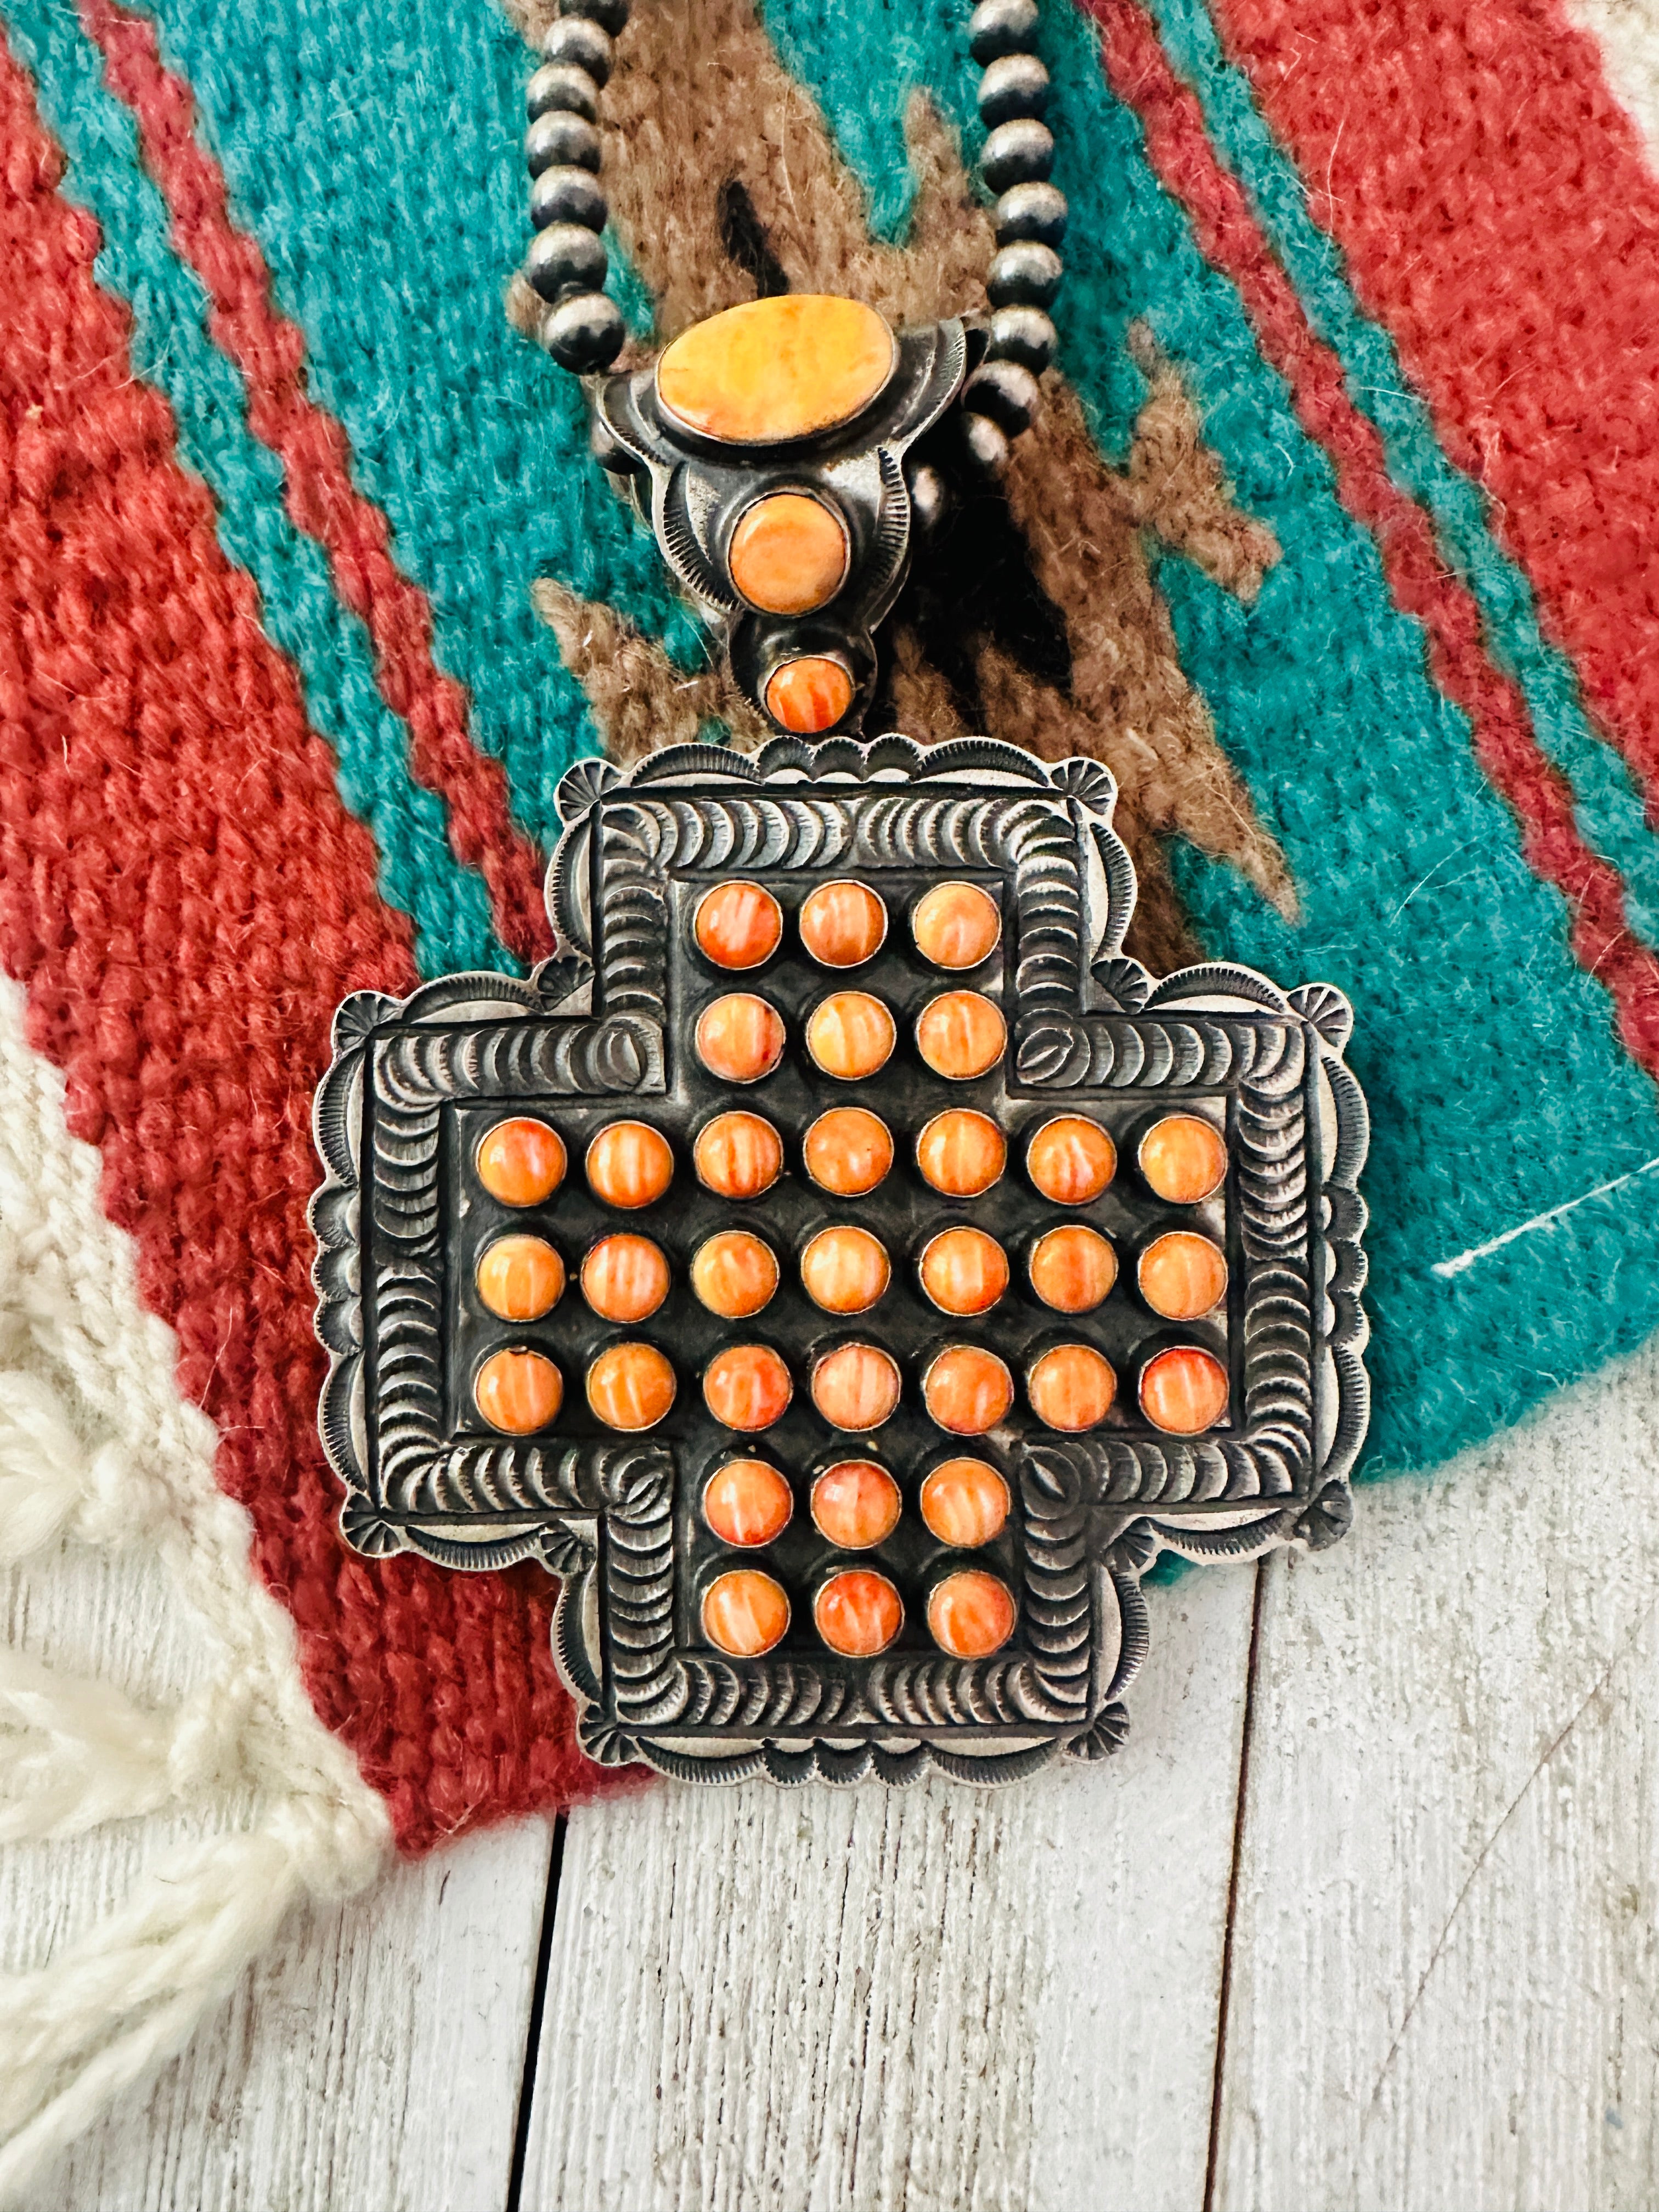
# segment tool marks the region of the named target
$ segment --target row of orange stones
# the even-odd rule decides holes
[[[699,949],[712,963],[730,972],[760,968],[776,953],[783,941],[785,925],[782,906],[770,891],[753,881],[734,878],[705,893],[693,913],[693,933]],[[856,968],[874,957],[886,942],[890,921],[887,903],[875,890],[858,881],[837,880],[817,887],[803,902],[796,922],[802,946],[814,963],[836,970]],[[951,972],[973,969],[988,958],[998,942],[1001,924],[998,904],[981,886],[968,882],[950,882],[933,886],[913,904],[908,916],[912,938],[923,959]]]
[[[918,1257],[917,1274],[924,1293],[937,1310],[956,1317],[974,1317],[992,1310],[1008,1290],[1012,1270],[1004,1248],[981,1229],[957,1225],[931,1237]],[[888,1252],[878,1238],[857,1226],[839,1225],[819,1231],[807,1244],[799,1261],[802,1285],[819,1310],[848,1318],[869,1310],[886,1293],[892,1275]],[[1159,1317],[1175,1321],[1199,1320],[1218,1305],[1228,1283],[1225,1258],[1213,1241],[1194,1232],[1171,1231],[1157,1237],[1139,1256],[1136,1281],[1144,1301]],[[579,1279],[586,1304],[602,1318],[623,1324],[644,1321],[661,1307],[672,1284],[669,1262],[659,1246],[639,1235],[619,1231],[599,1240],[585,1257]],[[1119,1262],[1111,1242],[1085,1224],[1066,1224],[1042,1234],[1029,1254],[1026,1273],[1036,1296],[1052,1310],[1074,1316],[1097,1309],[1115,1286]],[[538,1321],[554,1308],[566,1290],[566,1267],[557,1250],[539,1237],[520,1233],[498,1237],[482,1253],[476,1274],[480,1301],[495,1317],[515,1323]],[[778,1289],[781,1274],[776,1255],[762,1238],[746,1231],[726,1229],[705,1240],[693,1256],[690,1273],[693,1291],[705,1308],[726,1320],[748,1320],[765,1309]]]
[[[821,1534],[839,1549],[866,1550],[886,1541],[902,1516],[899,1485],[887,1470],[872,1460],[840,1461],[815,1477],[810,1493],[810,1516]],[[922,1483],[918,1501],[924,1524],[938,1541],[958,1549],[977,1548],[994,1540],[1006,1524],[1012,1506],[1008,1486],[996,1468],[981,1459],[957,1456],[933,1468]],[[702,1507],[706,1522],[720,1540],[739,1549],[772,1544],[789,1524],[794,1511],[794,1492],[778,1468],[762,1460],[740,1456],[723,1463],[705,1486]]]
[[[945,1346],[929,1362],[921,1377],[922,1402],[935,1425],[950,1435],[983,1437],[1007,1418],[1016,1400],[1013,1376],[1004,1360],[983,1346],[959,1344]],[[898,1408],[902,1381],[896,1359],[880,1346],[857,1342],[838,1346],[815,1361],[808,1380],[811,1401],[830,1426],[848,1434],[868,1434],[882,1427]],[[665,1354],[649,1343],[629,1340],[609,1345],[590,1364],[584,1382],[588,1406],[603,1425],[624,1433],[649,1430],[667,1416],[678,1391],[674,1369]],[[704,1404],[715,1422],[742,1435],[762,1434],[781,1420],[793,1400],[793,1382],[784,1358],[769,1346],[742,1343],[720,1351],[702,1371]],[[1042,1425],[1061,1433],[1082,1433],[1104,1421],[1116,1398],[1117,1374],[1105,1356],[1091,1346],[1065,1342],[1043,1351],[1024,1371],[1027,1401]],[[1143,1413],[1156,1428],[1172,1435],[1193,1436],[1212,1426],[1225,1412],[1229,1387],[1225,1368],[1214,1354],[1199,1346],[1176,1346],[1157,1352],[1141,1370],[1137,1391]],[[473,1394],[481,1417],[502,1433],[527,1436],[550,1425],[562,1407],[564,1380],[555,1362],[535,1350],[509,1346],[488,1356],[477,1371]]]
[[[1056,1205],[1078,1207],[1097,1201],[1115,1178],[1118,1152],[1110,1133],[1083,1115],[1064,1115],[1041,1124],[1025,1145],[1025,1171],[1037,1193]],[[1008,1140],[992,1118],[972,1109],[955,1107],[929,1119],[915,1139],[915,1157],[923,1179],[943,1195],[968,1200],[983,1195],[1000,1180],[1007,1166]],[[810,1181],[834,1196],[864,1197],[878,1188],[892,1169],[896,1152],[891,1133],[878,1115],[863,1108],[835,1108],[817,1117],[803,1139],[803,1164]],[[538,1119],[521,1115],[496,1123],[480,1141],[474,1160],[478,1180],[489,1196],[515,1210],[544,1203],[562,1183],[568,1167],[566,1147],[556,1131]],[[699,1182],[718,1195],[744,1201],[764,1194],[783,1174],[784,1150],[778,1129],[762,1115],[735,1109],[712,1117],[694,1139],[693,1163]],[[1164,1116],[1140,1140],[1135,1163],[1148,1188],[1166,1203],[1191,1206],[1213,1196],[1225,1178],[1225,1142],[1212,1123],[1194,1114]],[[672,1149],[660,1132],[641,1121],[611,1123],[592,1139],[584,1158],[585,1176],[595,1197],[619,1211],[636,1211],[661,1200],[672,1181]]]
[[[769,1001],[751,993],[731,993],[711,1002],[697,1018],[695,1045],[701,1063],[720,1081],[740,1086],[759,1082],[776,1070],[784,1054],[787,1037],[783,1018]],[[896,1048],[898,1030],[892,1012],[882,1000],[867,992],[843,989],[820,1001],[807,1017],[804,1034],[808,1055],[819,1072],[842,1081],[866,1080],[883,1069]],[[1006,1026],[998,1006],[981,993],[958,988],[930,1000],[917,1018],[912,1032],[919,1055],[931,1071],[950,1080],[968,1081],[984,1076],[1002,1057],[1006,1047]]]
[[[840,1656],[873,1658],[890,1646],[903,1626],[903,1603],[892,1581],[872,1568],[836,1570],[821,1583],[811,1602],[813,1626],[823,1644]],[[1007,1642],[1016,1624],[1013,1596],[1000,1578],[981,1568],[963,1568],[946,1574],[933,1585],[926,1602],[926,1624],[935,1644],[950,1656],[968,1660],[990,1656]],[[716,1648],[733,1656],[756,1658],[772,1650],[787,1632],[792,1613],[787,1593],[774,1577],[756,1567],[728,1569],[710,1581],[700,1612],[704,1635]]]

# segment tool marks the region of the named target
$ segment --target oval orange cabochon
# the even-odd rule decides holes
[[[806,436],[852,419],[879,394],[893,373],[897,350],[891,331],[878,313],[858,301],[829,295],[789,294],[747,302],[707,319],[682,333],[662,354],[657,367],[657,395],[666,410],[689,428],[720,442],[773,444]]]

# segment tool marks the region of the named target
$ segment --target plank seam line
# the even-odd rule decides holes
[[[1486,1838],[1459,1891],[1430,1954],[1378,2073],[1360,2124],[1361,2142],[1375,2114],[1384,2082],[1470,1891],[1498,1841],[1525,1799],[1587,1711],[1605,1690],[1659,1612],[1659,1597],[1655,1598],[1619,1645],[1604,1668],[1547,1747]]]
[[[1256,1564],[1246,1674],[1244,1708],[1242,1720],[1238,1780],[1218,2002],[1217,2033],[1202,2209],[1212,2212],[1218,2164],[1220,2128],[1238,1891],[1241,1872],[1267,1562],[1262,1559]]]
[[[561,1814],[555,1820],[538,1949],[504,2212],[520,2212],[533,2108],[538,2051],[550,1972],[550,1958],[567,1828],[567,1817]]]

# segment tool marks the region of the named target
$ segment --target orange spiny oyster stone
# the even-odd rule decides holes
[[[850,1432],[866,1432],[881,1425],[897,1407],[902,1382],[897,1364],[888,1352],[869,1344],[852,1343],[838,1346],[818,1359],[812,1369],[811,1389],[812,1400],[819,1413],[832,1426]]]
[[[824,654],[796,657],[780,665],[765,682],[764,703],[774,720],[792,734],[810,735],[830,730],[844,717],[852,703],[854,689],[851,675],[840,661]]]
[[[632,1324],[646,1319],[661,1306],[672,1285],[669,1263],[659,1248],[647,1237],[630,1233],[619,1233],[603,1237],[592,1248],[583,1261],[580,1279],[583,1294],[592,1310],[606,1321]]]
[[[878,999],[864,992],[845,991],[834,994],[815,1007],[806,1024],[807,1048],[814,1062],[823,1073],[843,1080],[860,1079],[875,1074],[885,1063],[893,1051],[897,1032],[890,1009]]]
[[[647,1342],[631,1341],[609,1345],[589,1366],[586,1381],[586,1399],[595,1417],[606,1425],[623,1432],[637,1432],[653,1427],[671,1409],[678,1389],[672,1364],[659,1350]]]
[[[489,1194],[504,1205],[522,1208],[545,1201],[562,1181],[568,1163],[565,1146],[556,1133],[544,1122],[531,1117],[514,1117],[495,1124],[478,1144],[475,1164],[479,1181]]]
[[[769,1003],[752,994],[730,994],[710,1003],[699,1017],[695,1032],[697,1056],[712,1074],[722,1080],[744,1085],[761,1079],[776,1066],[783,1054],[786,1038],[783,1019]]]
[[[863,1229],[842,1225],[824,1229],[812,1237],[800,1255],[800,1276],[808,1296],[822,1310],[840,1315],[858,1315],[875,1304],[886,1290],[891,1275],[888,1254],[879,1240]]]
[[[1063,1344],[1042,1353],[1027,1372],[1027,1392],[1034,1412],[1046,1426],[1063,1432],[1078,1433],[1097,1425],[1109,1411],[1116,1394],[1116,1376],[1109,1361],[1094,1347],[1081,1344]]]
[[[945,1577],[929,1593],[927,1607],[927,1627],[936,1644],[950,1656],[964,1660],[987,1657],[1002,1647],[1012,1634],[1016,1612],[1012,1595],[999,1577],[980,1569],[964,1568]]]
[[[752,1568],[731,1569],[713,1579],[702,1601],[701,1615],[703,1635],[719,1650],[736,1657],[757,1657],[773,1649],[787,1632],[791,1609],[785,1589],[771,1577]]]
[[[822,1473],[814,1481],[811,1494],[811,1510],[814,1523],[827,1540],[842,1549],[868,1549],[884,1541],[899,1522],[902,1499],[890,1474],[872,1462],[858,1460],[840,1462]]]
[[[495,1239],[481,1255],[477,1270],[477,1295],[488,1310],[501,1319],[520,1322],[538,1320],[556,1304],[565,1287],[565,1267],[558,1253],[544,1239],[527,1235],[512,1235]]]
[[[1142,1138],[1136,1160],[1144,1178],[1155,1194],[1172,1204],[1195,1204],[1213,1194],[1224,1181],[1227,1164],[1226,1148],[1220,1132],[1208,1121],[1194,1115],[1173,1115],[1162,1119]]]
[[[776,1257],[764,1241],[747,1231],[726,1230],[707,1239],[694,1255],[690,1276],[694,1293],[707,1310],[727,1320],[748,1318],[763,1309],[775,1292],[780,1277]]]
[[[1155,1426],[1168,1433],[1184,1436],[1197,1434],[1218,1421],[1226,1409],[1230,1387],[1225,1368],[1211,1352],[1194,1346],[1175,1346],[1157,1354],[1140,1373],[1139,1398],[1143,1411]]]
[[[1170,1320],[1194,1320],[1211,1311],[1224,1295],[1228,1277],[1227,1263],[1220,1249],[1210,1238],[1193,1232],[1172,1231],[1159,1237],[1141,1253],[1137,1267],[1137,1285],[1146,1303],[1158,1315]]]
[[[976,1345],[956,1345],[946,1347],[932,1360],[923,1377],[923,1400],[933,1422],[951,1433],[970,1436],[986,1433],[1006,1416],[1013,1402],[1013,1383],[1008,1367],[997,1355]]]
[[[897,354],[891,331],[878,313],[859,302],[837,296],[793,293],[744,303],[702,320],[678,337],[659,356],[656,374],[657,394],[665,409],[692,429],[721,442],[766,445],[801,438],[853,419],[878,395],[892,374]]]
[[[890,1170],[894,1152],[891,1134],[878,1116],[860,1108],[832,1109],[818,1117],[808,1129],[803,1144],[804,1163],[809,1177],[820,1188],[839,1196],[861,1196],[876,1188]]]
[[[784,491],[765,495],[745,510],[734,530],[728,551],[728,565],[736,590],[752,605],[769,613],[799,616],[823,605],[839,592],[849,565],[849,540],[845,525],[822,499],[803,492]]]
[[[925,1063],[938,1074],[954,1080],[971,1079],[987,1073],[1002,1056],[1006,1042],[1006,1026],[1000,1009],[981,993],[962,990],[943,994],[928,1003],[915,1023],[916,1046]]]
[[[857,881],[840,880],[817,887],[803,903],[798,921],[803,946],[818,964],[839,969],[858,966],[873,957],[884,941],[889,921],[885,903],[872,888]]]
[[[762,1194],[776,1182],[782,1170],[783,1149],[779,1133],[770,1122],[750,1112],[732,1111],[719,1115],[701,1130],[694,1145],[694,1164],[699,1180],[710,1190],[733,1200],[749,1200]]]
[[[1080,1224],[1067,1224],[1043,1234],[1032,1250],[1027,1270],[1034,1292],[1043,1304],[1060,1313],[1078,1314],[1092,1310],[1104,1301],[1115,1284],[1118,1270],[1115,1250],[1109,1240],[1094,1229]]]
[[[527,1435],[546,1426],[556,1418],[564,1397],[562,1378],[557,1365],[537,1352],[517,1348],[498,1351],[482,1362],[474,1381],[474,1401],[483,1419],[506,1434]]]
[[[750,1344],[730,1346],[716,1354],[704,1370],[702,1387],[707,1408],[716,1421],[739,1432],[757,1433],[772,1426],[785,1413],[793,1395],[793,1384],[787,1364],[780,1354],[769,1346]]]
[[[937,884],[917,902],[911,917],[912,935],[922,957],[933,964],[949,969],[965,969],[979,964],[993,951],[1000,933],[1000,918],[996,902],[980,886],[963,881]]]
[[[659,1132],[640,1121],[623,1121],[611,1124],[598,1133],[589,1146],[586,1158],[586,1173],[591,1188],[602,1201],[620,1210],[635,1210],[657,1201],[668,1188],[673,1172],[673,1155],[667,1141]]]
[[[714,886],[698,901],[692,927],[699,950],[713,963],[729,970],[748,969],[763,964],[776,950],[782,935],[782,913],[776,899],[762,886],[748,880],[732,879]]]
[[[926,1125],[917,1139],[916,1155],[919,1170],[930,1186],[946,1195],[963,1198],[981,1195],[1000,1180],[1006,1162],[1006,1143],[1002,1133],[989,1117],[973,1109],[954,1109],[937,1115]]]
[[[1006,1291],[1010,1277],[1008,1261],[1001,1247],[987,1232],[966,1226],[950,1229],[932,1238],[921,1254],[919,1270],[923,1289],[936,1307],[955,1316],[975,1316],[989,1310]]]
[[[1059,1205],[1082,1206],[1098,1199],[1113,1181],[1116,1167],[1116,1149],[1111,1136],[1097,1124],[1079,1115],[1063,1115],[1044,1123],[1031,1138],[1026,1154],[1027,1173],[1041,1194]]]
[[[985,1461],[961,1456],[945,1461],[930,1472],[921,1487],[920,1507],[925,1527],[941,1542],[959,1548],[975,1548],[994,1540],[1005,1525],[1012,1505],[1008,1486],[1000,1473]]]
[[[793,1515],[793,1493],[782,1474],[769,1463],[750,1457],[731,1460],[718,1469],[705,1486],[702,1499],[703,1519],[721,1540],[734,1547],[750,1547],[769,1544],[781,1533]]]
[[[813,1622],[823,1644],[840,1655],[854,1657],[873,1657],[892,1643],[902,1626],[903,1608],[897,1590],[888,1578],[868,1569],[847,1569],[830,1577],[819,1588],[813,1602]]]

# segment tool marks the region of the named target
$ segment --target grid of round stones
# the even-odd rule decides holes
[[[1066,1112],[1021,1096],[1010,1073],[1002,885],[918,880],[704,879],[684,900],[678,956],[690,993],[676,1015],[691,1116],[560,1100],[543,1111],[480,1112],[470,1130],[467,1390],[480,1432],[578,1439],[659,1436],[685,1466],[695,1617],[705,1641],[733,1657],[757,1658],[782,1642],[868,1659],[900,1642],[972,1660],[999,1650],[1018,1630],[1020,1443],[1109,1429],[1188,1439],[1228,1422],[1226,1128],[1219,1100]]]

